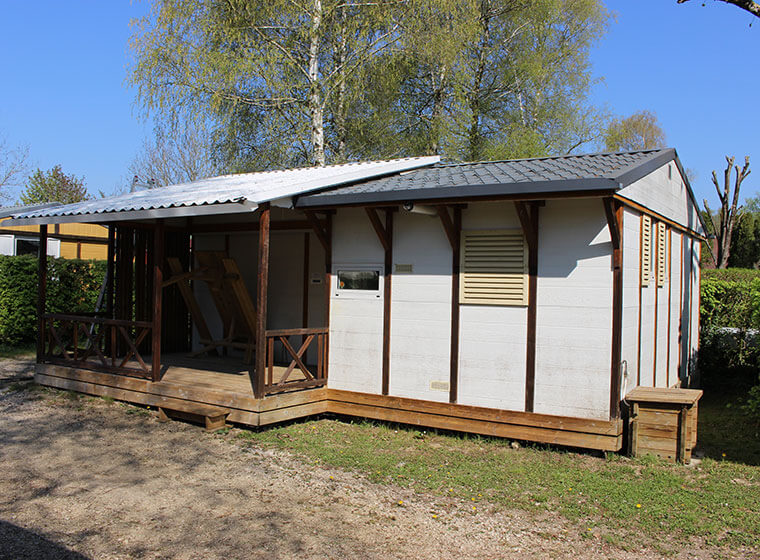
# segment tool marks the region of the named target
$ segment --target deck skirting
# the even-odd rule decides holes
[[[623,425],[620,420],[595,420],[516,411],[511,411],[322,388],[309,389],[255,399],[251,394],[209,388],[205,386],[165,381],[155,382],[118,375],[49,364],[37,364],[35,381],[42,385],[151,406],[171,408],[172,404],[188,401],[227,408],[229,422],[255,427],[320,414],[325,412],[441,429],[551,444],[616,452],[621,449]]]

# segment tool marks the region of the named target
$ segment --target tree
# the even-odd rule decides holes
[[[740,8],[744,10],[757,17],[760,17],[760,4],[752,0],[718,0],[730,4],[731,4]],[[677,0],[678,5],[690,1],[688,0]]]
[[[194,117],[200,115],[218,122],[233,154],[238,144],[259,167],[270,167],[279,163],[324,165],[328,159],[325,123],[330,120],[336,123],[336,134],[340,133],[340,115],[325,116],[341,103],[341,95],[346,93],[346,84],[376,53],[394,46],[399,26],[392,15],[409,2],[375,2],[332,0],[202,0],[161,0],[156,2],[152,16],[141,22],[131,44],[137,59],[130,79],[138,87],[140,100],[147,109],[167,113],[183,110]]]
[[[17,185],[21,179],[28,171],[27,165],[28,155],[28,147],[19,147],[11,148],[4,139],[0,138],[0,199],[7,199],[11,197],[6,191],[7,187]]]
[[[157,186],[164,186],[187,182],[216,175],[218,170],[213,154],[213,142],[205,131],[189,124],[171,126],[159,123],[155,126],[153,138],[145,138],[141,151],[137,154],[129,167],[130,174],[137,177],[142,183],[151,181]]]
[[[732,238],[727,266],[733,268],[756,268],[760,260],[760,214],[749,212],[745,206],[741,215],[737,218],[737,222],[732,234]]]
[[[745,162],[742,168],[734,165],[735,157],[726,156],[727,166],[724,173],[722,190],[715,170],[712,174],[712,180],[719,198],[721,205],[719,212],[712,212],[705,198],[704,203],[705,210],[710,219],[710,225],[716,239],[713,257],[717,268],[727,268],[730,251],[733,231],[739,217],[741,217],[742,207],[738,205],[741,184],[751,172],[749,160],[749,156],[745,156]],[[733,167],[735,171],[735,176],[732,196],[731,191],[731,173]]]
[[[666,136],[658,121],[656,114],[650,111],[645,110],[635,113],[627,118],[611,120],[606,130],[604,139],[606,150],[610,152],[644,150],[660,148],[665,146]]]
[[[51,202],[58,202],[66,204],[87,200],[89,196],[84,185],[84,179],[64,174],[59,164],[45,172],[38,168],[29,178],[26,186],[20,197],[21,204],[37,204]]]
[[[454,160],[570,152],[596,135],[598,114],[586,104],[590,81],[589,48],[605,31],[610,15],[599,0],[391,0],[376,2],[359,0],[158,0],[150,17],[138,23],[131,45],[135,58],[130,80],[139,90],[138,99],[146,112],[210,123],[214,128],[218,158],[228,170],[239,171],[308,164],[317,165],[354,159],[438,153]]]

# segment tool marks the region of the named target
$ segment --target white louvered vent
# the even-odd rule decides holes
[[[663,222],[657,222],[657,287],[664,287],[666,282],[667,272],[667,233],[666,224]]]
[[[527,305],[527,247],[521,230],[508,230],[469,230],[462,231],[460,302],[464,304],[476,304],[510,306],[520,306]]]
[[[641,224],[641,285],[645,287],[649,286],[651,274],[652,246],[651,217],[643,214]]]

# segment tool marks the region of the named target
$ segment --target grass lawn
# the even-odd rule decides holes
[[[479,502],[486,501],[499,507],[524,509],[562,515],[578,524],[578,531],[601,531],[607,541],[622,547],[654,542],[673,552],[679,542],[695,537],[710,544],[760,546],[760,442],[736,408],[725,408],[730,399],[706,399],[700,403],[700,445],[707,455],[697,466],[669,465],[650,456],[634,460],[610,453],[603,457],[540,445],[513,448],[508,440],[421,430],[389,424],[326,418],[286,425],[258,432],[242,431],[237,437],[267,446],[291,450],[319,464],[364,472],[370,479],[462,499],[477,512]]]

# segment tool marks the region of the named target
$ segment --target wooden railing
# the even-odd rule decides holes
[[[55,314],[44,314],[43,350],[41,358],[44,362],[104,371],[128,376],[154,379],[151,363],[146,364],[138,349],[145,339],[149,337],[152,327],[152,322],[120,320],[81,315]]]
[[[328,328],[307,328],[276,330],[266,330],[266,367],[264,389],[265,395],[289,390],[325,386],[327,378],[327,346]],[[289,363],[286,368],[284,364],[275,370],[275,350],[279,344],[285,349]],[[316,364],[307,366],[307,352],[312,345],[316,345]],[[293,339],[301,340],[297,343],[298,349],[292,343]]]

